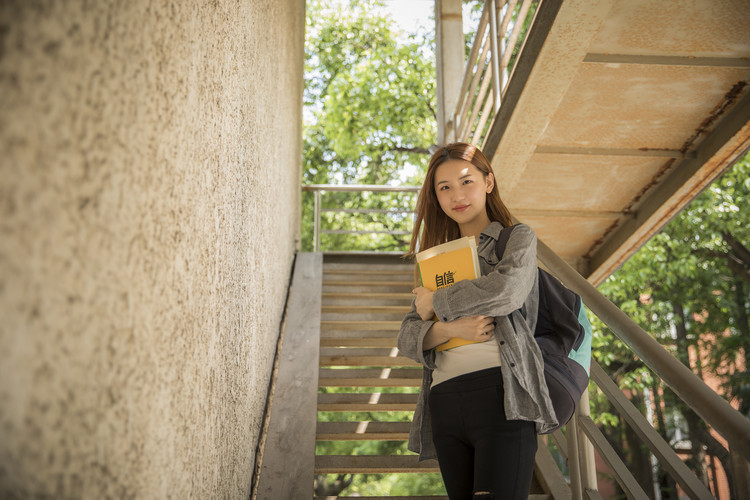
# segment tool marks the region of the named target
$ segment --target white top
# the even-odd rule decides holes
[[[501,366],[500,347],[493,337],[489,341],[466,345],[447,350],[437,352],[435,362],[436,368],[432,373],[432,387],[440,383],[464,374]]]

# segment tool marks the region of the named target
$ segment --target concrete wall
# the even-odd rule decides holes
[[[159,0],[46,1],[2,0],[0,10],[0,498],[248,498],[265,399],[299,227],[304,0],[179,1]]]

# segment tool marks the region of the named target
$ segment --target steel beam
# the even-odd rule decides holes
[[[462,0],[435,0],[437,96],[438,145],[453,141],[455,136],[454,125],[451,119],[458,97],[462,82],[464,65],[464,42],[462,20]]]

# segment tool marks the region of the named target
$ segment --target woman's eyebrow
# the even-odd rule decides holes
[[[473,175],[472,173],[468,173],[464,175],[459,177],[458,180],[462,180]],[[448,183],[450,181],[445,180],[441,180],[436,183],[436,185],[439,185],[444,183]]]

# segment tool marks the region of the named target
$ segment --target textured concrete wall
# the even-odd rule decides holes
[[[247,498],[274,352],[298,231],[304,0],[179,1],[159,0],[44,1],[2,0],[0,10],[0,498]]]

